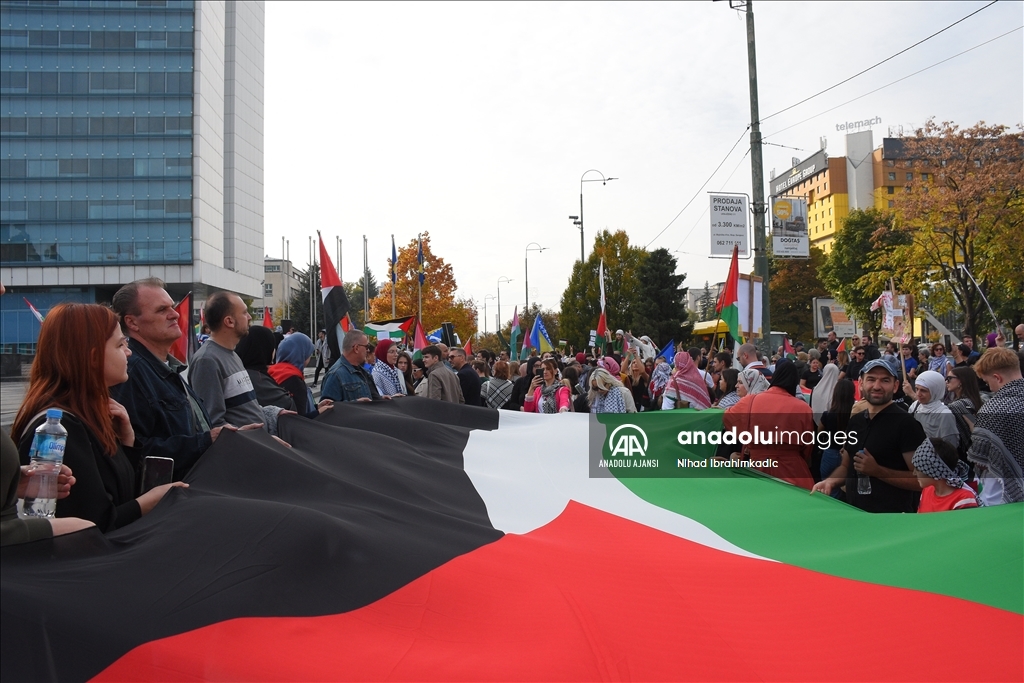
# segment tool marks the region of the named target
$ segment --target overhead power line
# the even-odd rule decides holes
[[[981,12],[995,4],[999,0],[992,1],[949,25],[904,49],[845,79],[808,97],[769,115],[761,118],[761,123],[811,100],[844,84],[868,72],[922,44],[961,23],[967,19]]]
[[[699,224],[700,226],[703,217],[709,212],[710,204],[706,203],[704,209],[694,224],[682,239],[676,250],[677,252],[683,245]],[[748,147],[744,154],[729,175],[721,185],[723,187],[727,186],[732,177],[736,172],[750,153],[750,148]],[[704,256],[708,256],[708,254],[700,254]],[[688,252],[679,252],[683,254]]]
[[[686,204],[664,228],[643,247],[646,249],[664,233],[679,217],[699,195],[726,161],[746,134],[751,126],[747,126],[725,156],[712,173]]]
[[[822,115],[880,91],[933,68],[1009,35],[1022,29],[1024,24],[993,38],[944,59],[875,89],[795,123],[778,130],[764,137],[764,139],[772,137],[792,128],[798,126]]]

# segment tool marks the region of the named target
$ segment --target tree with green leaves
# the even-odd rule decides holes
[[[309,335],[311,331],[322,329],[324,325],[320,284],[320,271],[318,263],[305,271],[297,271],[300,288],[293,294],[289,302],[292,324],[297,331]],[[313,287],[312,298],[314,309],[313,327],[310,323],[310,288],[311,282]],[[314,332],[312,339],[316,337]]]
[[[873,334],[877,334],[881,324],[880,311],[872,312],[869,308],[882,292],[864,278],[873,270],[868,264],[869,256],[876,247],[873,237],[878,230],[891,230],[892,220],[891,214],[874,209],[851,211],[837,231],[832,250],[818,269],[819,279],[855,319],[867,325]]]
[[[363,275],[355,283],[346,283],[344,286],[351,306],[350,315],[352,321],[355,326],[361,328],[365,323],[367,319],[364,312],[364,280],[367,276]],[[379,295],[379,289],[378,284],[371,270],[368,273],[368,293],[370,302]]]
[[[561,311],[559,318],[561,337],[578,349],[585,348],[589,339],[589,332],[596,328],[600,314],[600,298],[599,267],[603,257],[604,264],[607,325],[612,330],[619,328],[628,329],[633,321],[637,305],[641,297],[639,271],[648,254],[643,248],[630,245],[626,232],[621,230],[612,233],[606,230],[595,235],[595,246],[585,263],[576,262],[568,284],[561,298]]]
[[[773,329],[787,332],[792,340],[811,340],[814,336],[814,321],[813,298],[828,296],[828,291],[819,277],[819,271],[826,261],[826,257],[823,251],[812,245],[808,259],[773,259],[772,276],[770,281],[771,301],[771,318]]]
[[[678,342],[683,341],[683,324],[688,316],[686,305],[687,288],[683,286],[686,275],[676,275],[677,262],[667,249],[659,248],[649,253],[638,268],[639,296],[635,304],[632,321],[627,324],[634,334],[639,335],[647,334],[660,347],[672,339]]]

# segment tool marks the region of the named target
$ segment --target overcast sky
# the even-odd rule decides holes
[[[729,262],[709,259],[708,190],[751,193],[747,127],[749,120],[745,18],[724,2],[534,3],[267,2],[265,65],[265,243],[268,256],[279,257],[282,234],[291,241],[291,260],[305,267],[310,236],[320,229],[333,257],[336,235],[343,239],[342,279],[355,281],[362,270],[362,235],[368,236],[370,267],[379,281],[386,279],[391,233],[400,246],[429,230],[434,251],[453,266],[461,296],[473,297],[481,307],[502,275],[514,281],[502,286],[502,318],[524,303],[524,249],[533,241],[548,249],[530,253],[530,299],[556,310],[579,250],[579,231],[567,217],[579,213],[580,176],[591,168],[620,180],[584,184],[587,253],[597,229],[625,230],[634,244],[673,251],[690,287],[724,279]],[[892,126],[911,130],[931,116],[969,126],[980,120],[1014,126],[1024,120],[1024,31],[1019,30],[914,76],[910,74],[1023,26],[1024,3],[1004,0],[874,70],[779,116],[769,115],[846,78],[985,6],[987,2],[759,2],[755,6],[760,107],[765,140],[789,147],[764,146],[764,176],[787,169],[792,157],[809,157],[825,136],[830,156],[844,156],[845,142],[837,122],[882,117],[874,132],[876,148]],[[685,207],[740,136],[742,140],[710,183],[668,229],[661,232]],[[488,301],[489,329],[494,330],[495,300]],[[907,79],[865,97],[859,97],[908,75]]]

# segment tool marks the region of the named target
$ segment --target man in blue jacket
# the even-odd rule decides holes
[[[336,401],[368,401],[382,398],[377,390],[371,375],[363,367],[368,346],[368,337],[362,332],[355,329],[346,333],[342,343],[341,355],[328,372],[324,380],[321,393],[322,398]]]

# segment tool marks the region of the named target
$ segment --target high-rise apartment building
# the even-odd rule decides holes
[[[215,290],[230,290],[255,299],[263,295],[263,72],[264,2],[193,0],[0,0],[0,278],[15,294],[1,299],[0,341],[5,352],[31,352],[39,327],[22,300],[23,296],[43,311],[61,301],[106,301],[125,282],[149,276],[163,278],[175,299],[192,290],[197,307]]]

